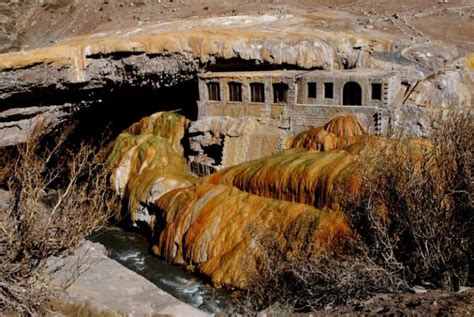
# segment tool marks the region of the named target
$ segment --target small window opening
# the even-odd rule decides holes
[[[372,86],[372,100],[382,100],[382,84],[378,83],[372,83],[371,88]]]
[[[317,98],[317,84],[313,82],[311,82],[307,84],[308,92],[308,98]]]
[[[250,84],[251,92],[251,102],[257,102],[261,103],[265,102],[264,84],[260,83],[252,83]]]
[[[332,83],[324,83],[324,97],[328,99],[330,99],[334,98],[334,84]]]
[[[241,83],[231,82],[228,84],[229,90],[229,100],[231,101],[238,102],[242,102],[242,85]]]
[[[273,84],[274,103],[279,103],[286,102],[287,100],[288,85],[283,83],[282,83]]]
[[[211,164],[214,166],[218,166],[222,163],[223,151],[223,144],[213,144],[203,147],[203,151],[206,156],[211,159],[213,163]]]
[[[208,88],[208,90],[209,100],[220,101],[220,87],[219,83],[213,82],[207,84]]]

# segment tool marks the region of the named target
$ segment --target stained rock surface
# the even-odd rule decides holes
[[[121,195],[129,201],[129,208],[135,208],[138,202],[147,202],[152,208],[147,217],[132,216],[133,221],[142,220],[148,223],[153,232],[152,251],[171,262],[208,276],[216,286],[246,288],[253,273],[258,267],[259,257],[268,246],[260,242],[271,236],[276,248],[291,258],[307,247],[306,242],[311,241],[314,255],[324,251],[341,252],[343,244],[353,238],[344,210],[348,207],[341,203],[343,196],[358,197],[365,176],[369,176],[382,152],[387,155],[417,161],[422,150],[431,146],[428,142],[417,139],[410,139],[405,142],[367,135],[355,117],[345,116],[337,117],[321,127],[316,127],[293,138],[288,143],[290,148],[278,153],[223,169],[205,177],[189,177],[183,157],[168,148],[182,136],[183,121],[174,113],[159,113],[143,120],[124,132],[127,137],[119,136],[110,160],[136,164],[129,178],[121,179],[129,195]],[[178,124],[164,123],[158,126],[167,126],[171,133],[155,132],[159,135],[168,135],[167,139],[149,133],[156,125],[153,120],[169,120]],[[155,198],[151,188],[164,183],[170,185]],[[147,141],[149,137],[160,138],[160,142],[141,143],[135,147],[135,139]],[[119,180],[120,164],[114,164],[115,183]],[[187,182],[174,182],[184,176]],[[385,212],[389,206],[381,206],[380,212]],[[134,140],[131,147],[127,138]]]
[[[367,135],[364,129],[354,116],[338,116],[323,126],[319,127],[314,127],[291,138],[286,141],[286,148],[301,148],[309,150],[322,151],[327,151],[337,149],[343,149],[361,140],[361,136]]]
[[[133,222],[140,220],[152,224],[153,220],[146,208],[147,202],[152,202],[171,189],[190,185],[195,178],[190,171],[183,155],[183,149],[180,142],[183,137],[188,121],[182,116],[172,112],[160,112],[144,118],[120,134],[114,143],[113,148],[108,160],[108,164],[113,171],[111,178],[111,183],[117,194],[128,201],[128,208],[131,213],[131,218]]]
[[[156,254],[165,258],[174,263],[184,265],[189,269],[197,271],[210,277],[214,285],[235,287],[245,289],[248,285],[248,279],[256,268],[256,262],[261,251],[259,241],[271,232],[274,238],[275,247],[287,251],[289,257],[298,253],[308,237],[315,243],[315,253],[327,250],[335,250],[340,242],[350,236],[350,231],[343,214],[327,209],[319,210],[307,205],[256,196],[228,186],[203,184],[170,191],[154,203],[163,212],[158,216],[152,250]]]

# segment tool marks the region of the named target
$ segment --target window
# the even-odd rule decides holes
[[[332,83],[324,83],[324,98],[326,98],[330,99],[334,98],[334,84]]]
[[[251,92],[251,102],[265,102],[265,93],[264,84],[260,83],[252,83],[250,84]]]
[[[207,84],[208,88],[208,92],[209,100],[220,101],[220,87],[219,83],[213,82]]]
[[[307,84],[308,92],[308,98],[317,98],[317,84],[313,82]]]
[[[278,84],[273,84],[273,91],[274,99],[274,103],[280,103],[285,102],[287,101],[287,97],[288,85],[283,83],[276,83]]]
[[[229,92],[229,100],[232,101],[237,102],[241,102],[242,100],[242,85],[241,83],[231,82],[228,84]]]
[[[372,90],[372,100],[382,100],[382,84],[378,83],[373,83],[371,84]]]

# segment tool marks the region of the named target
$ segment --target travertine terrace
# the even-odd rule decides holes
[[[472,119],[474,94],[474,45],[472,41],[473,1],[369,1],[315,0],[292,1],[280,0],[252,3],[246,0],[104,1],[57,0],[30,4],[10,0],[11,7],[0,5],[0,56],[0,146],[13,153],[19,149],[14,146],[25,143],[38,123],[47,142],[61,130],[73,127],[64,145],[74,150],[85,144],[102,148],[101,135],[111,144],[107,149],[106,180],[122,201],[116,219],[134,227],[148,238],[146,251],[203,276],[215,286],[248,291],[269,250],[280,253],[280,262],[289,263],[300,257],[312,261],[345,257],[350,262],[364,253],[371,267],[390,268],[390,285],[396,285],[394,278],[415,283],[431,283],[430,277],[405,277],[405,271],[425,264],[412,263],[416,248],[429,249],[407,230],[398,230],[404,234],[391,247],[377,241],[400,215],[439,211],[437,223],[458,224],[453,208],[465,209],[462,196],[472,188],[471,177],[458,181],[457,177],[472,169],[472,153],[468,153],[469,123],[457,121],[466,131],[456,131],[453,124],[444,131],[444,139],[436,143],[434,131],[454,115]],[[464,252],[460,251],[438,266],[424,269],[437,273],[453,285],[468,282]],[[62,195],[61,180],[53,179],[38,196]],[[441,225],[432,230],[453,233],[445,244],[464,239]],[[442,270],[451,264],[463,274],[445,276]],[[395,260],[395,254],[404,248],[400,241],[412,248]],[[370,184],[378,185],[377,200],[373,202]],[[391,183],[410,175],[402,187]],[[392,198],[409,196],[411,205]],[[443,156],[442,149],[456,150],[452,156]],[[261,244],[271,233],[271,246]],[[416,202],[434,199],[420,208]],[[460,249],[470,244],[457,243]],[[417,218],[414,225],[427,219]],[[379,226],[368,225],[375,219]]]

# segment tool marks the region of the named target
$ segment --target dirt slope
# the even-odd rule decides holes
[[[224,16],[240,14],[288,14],[296,11],[313,13],[318,10],[330,8],[350,12],[356,23],[368,29],[386,31],[395,35],[401,35],[424,41],[440,40],[453,45],[460,49],[462,55],[474,49],[473,35],[474,5],[473,0],[453,0],[445,1],[423,0],[414,1],[402,0],[398,1],[384,0],[269,0],[256,3],[246,0],[221,1],[217,0],[134,0],[130,1],[118,0],[43,0],[35,1],[13,0],[5,0],[0,3],[0,52],[13,51],[47,46],[74,36],[134,27],[175,20],[179,18]],[[346,23],[327,17],[320,25],[330,30],[342,26]]]

